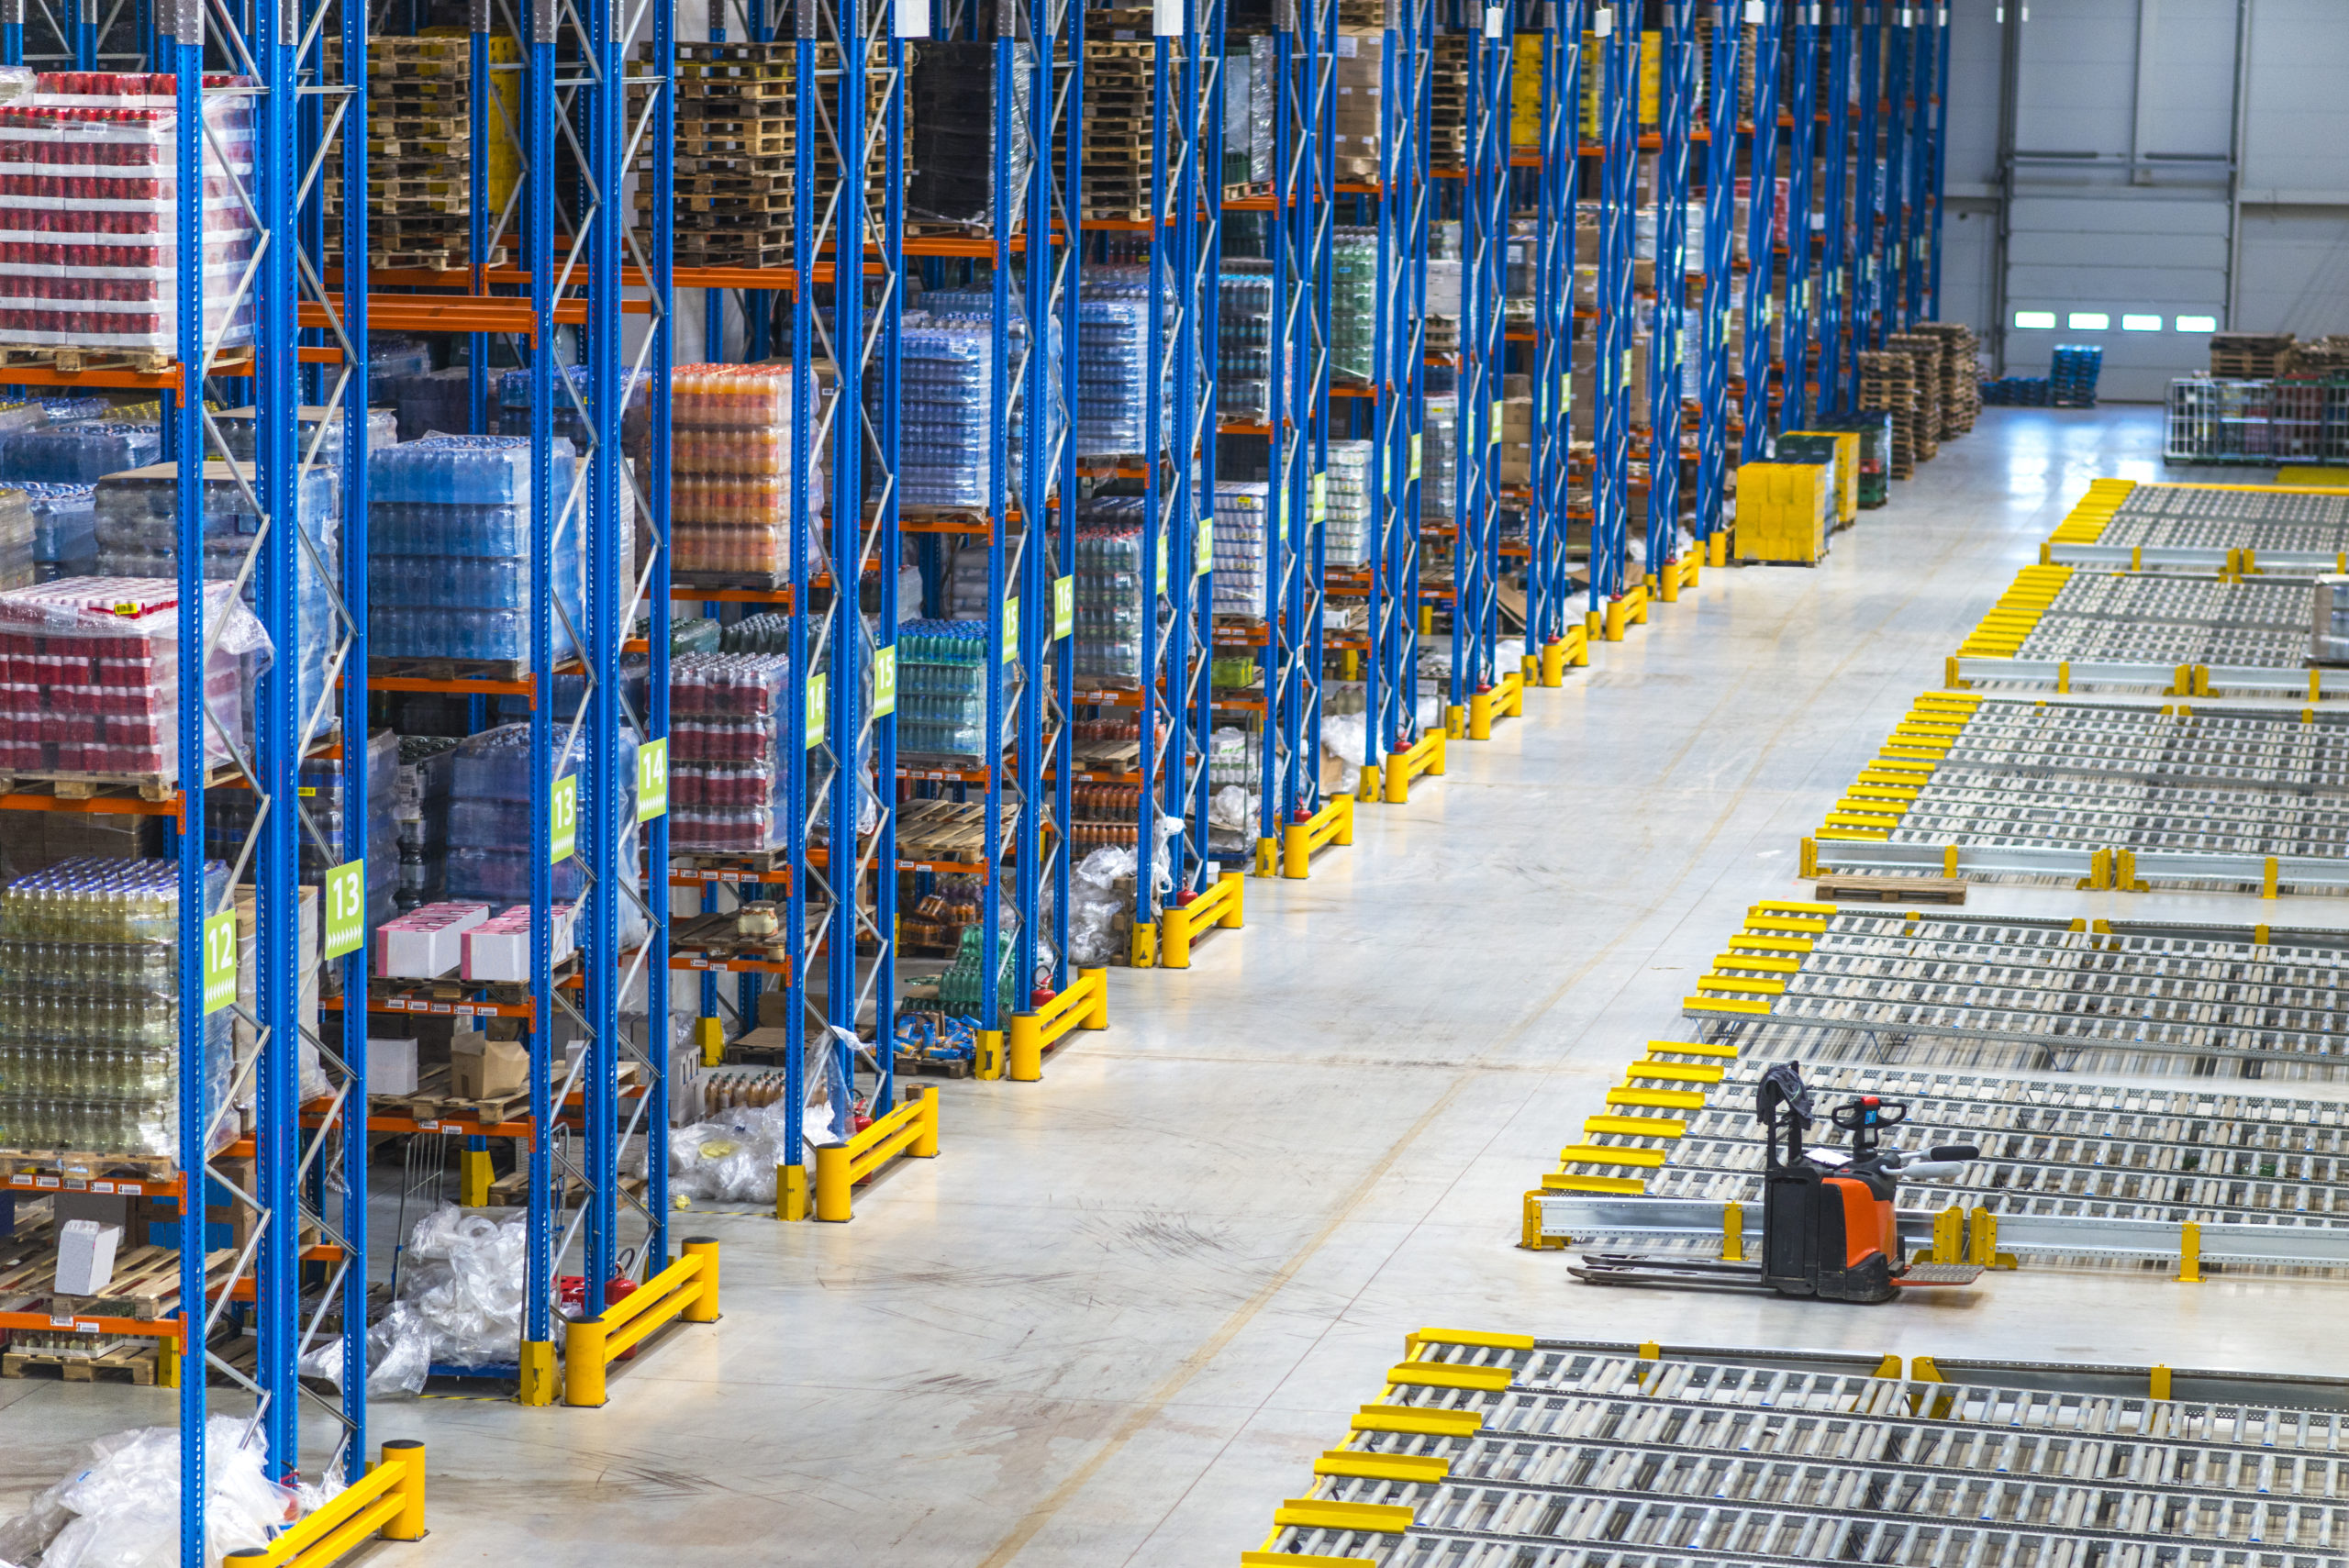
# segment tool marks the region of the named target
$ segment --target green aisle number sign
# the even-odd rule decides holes
[[[667,740],[666,737],[643,743],[638,748],[637,820],[643,823],[666,814],[668,802],[668,771]]]
[[[1007,600],[1003,607],[1001,662],[1014,663],[1019,654],[1019,604],[1017,598]]]
[[[204,1011],[207,1016],[236,1002],[238,992],[239,932],[235,915],[232,911],[206,917],[203,927],[203,991]]]
[[[896,699],[896,650],[894,645],[878,649],[874,651],[873,672],[872,717],[877,718],[894,714]]]
[[[323,956],[329,961],[357,950],[363,942],[365,902],[364,861],[356,861],[328,869],[325,880],[326,917]]]
[[[576,774],[558,778],[553,783],[551,804],[551,862],[558,864],[570,858],[575,851],[578,807],[578,784]]]
[[[828,722],[828,687],[825,675],[818,673],[807,677],[805,699],[806,720],[803,750],[813,749],[823,742]]]
[[[1053,634],[1055,641],[1071,636],[1074,628],[1074,580],[1073,574],[1055,577],[1053,586]]]

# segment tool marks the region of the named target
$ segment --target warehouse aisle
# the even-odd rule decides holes
[[[592,1413],[450,1399],[377,1407],[373,1438],[422,1437],[430,1452],[432,1538],[393,1551],[404,1566],[522,1560],[553,1566],[650,1552],[669,1561],[1060,1568],[1223,1563],[1256,1541],[1420,1323],[1603,1337],[1943,1351],[1999,1346],[2082,1356],[2255,1365],[2277,1355],[2329,1287],[2019,1276],[1932,1307],[1841,1308],[1573,1286],[1561,1256],[1517,1251],[1519,1200],[1700,973],[1753,897],[1793,895],[1796,844],[2091,477],[2161,478],[2157,410],[1997,410],[1839,541],[1824,568],[1720,571],[1481,744],[1455,746],[1449,778],[1424,783],[1408,808],[1365,807],[1353,849],[1330,852],[1307,884],[1249,883],[1248,929],[1208,939],[1188,973],[1113,972],[1111,1031],[1073,1040],[1037,1084],[947,1084],[942,1158],[898,1165],[844,1227],[707,1215],[679,1227],[724,1240],[724,1323],[673,1334]],[[62,1438],[170,1418],[162,1391],[6,1383],[0,1401],[26,1412],[0,1453],[7,1490],[45,1484]],[[2085,909],[2087,895],[2003,888],[1976,894],[1977,907]],[[2349,906],[2300,900],[2294,919],[2349,921]]]

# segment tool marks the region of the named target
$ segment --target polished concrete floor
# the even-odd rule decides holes
[[[1050,1060],[1041,1084],[948,1084],[942,1157],[896,1168],[841,1227],[712,1216],[696,1224],[725,1240],[725,1321],[677,1333],[616,1379],[610,1405],[593,1413],[449,1400],[379,1407],[374,1434],[429,1443],[432,1539],[380,1559],[402,1563],[674,1562],[1056,1568],[1227,1563],[1256,1543],[1419,1324],[1582,1337],[2303,1368],[2314,1326],[2349,1303],[2337,1284],[2245,1280],[2182,1286],[2142,1274],[2003,1273],[1989,1288],[1881,1308],[1587,1288],[1568,1280],[1564,1255],[1517,1250],[1520,1201],[1649,1037],[1678,1032],[1677,1004],[1755,896],[1797,895],[1796,844],[2091,477],[2160,477],[2154,412],[1997,410],[1845,535],[1823,568],[1724,571],[1475,746],[1404,807],[1366,808],[1354,847],[1328,856],[1305,884],[1250,883],[1247,929],[1207,940],[1189,973],[1113,972],[1113,1029],[1078,1038]],[[59,1437],[169,1415],[158,1396],[0,1383],[0,1486],[26,1488],[54,1476]],[[1976,909],[2253,913],[2252,898],[1978,891]],[[2349,924],[2349,901],[2310,899],[2277,918]]]

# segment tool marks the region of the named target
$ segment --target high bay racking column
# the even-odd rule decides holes
[[[1655,287],[1650,353],[1647,522],[1644,549],[1649,590],[1665,600],[1676,599],[1681,581],[1679,552],[1682,462],[1684,328],[1687,289],[1687,215],[1691,151],[1691,109],[1697,88],[1695,27],[1697,0],[1661,0],[1658,142],[1650,192],[1654,209],[1653,262]]]
[[[1509,203],[1512,32],[1508,5],[1470,0],[1459,19],[1466,59],[1465,159],[1461,176],[1462,287],[1455,380],[1456,491],[1453,510],[1453,584],[1448,692],[1445,695],[1445,728],[1453,738],[1469,734],[1471,702],[1485,709],[1481,727],[1489,734],[1491,695],[1502,676],[1495,668],[1500,550],[1502,384],[1508,361],[1505,295],[1511,239]]]
[[[1739,62],[1742,32],[1738,4],[1731,3],[1712,6],[1708,84],[1705,198],[1696,488],[1692,529],[1710,564],[1725,564],[1731,306],[1734,268],[1734,183],[1739,141]]]
[[[1586,662],[1588,654],[1581,611],[1572,601],[1568,543],[1572,421],[1570,397],[1575,328],[1575,203],[1580,173],[1578,102],[1584,27],[1583,0],[1555,0],[1541,12],[1539,88],[1536,96],[1537,171],[1534,306],[1532,495],[1529,510],[1526,632],[1529,678],[1545,686],[1559,685],[1567,662]]]

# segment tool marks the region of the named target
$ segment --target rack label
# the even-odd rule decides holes
[[[1071,637],[1074,628],[1074,580],[1073,574],[1055,577],[1053,587],[1053,638],[1055,641]]]
[[[930,0],[896,0],[894,6],[895,36],[900,39],[929,39],[931,29]]]
[[[892,645],[874,650],[873,669],[872,717],[877,718],[888,716],[895,712],[896,698],[896,648]]]
[[[357,950],[363,943],[365,920],[364,859],[328,868],[325,877],[326,922],[324,926],[322,956],[329,961]]]
[[[554,780],[551,799],[551,862],[558,864],[571,857],[575,851],[578,806],[578,783],[575,773]]]
[[[667,810],[669,779],[667,737],[640,743],[637,754],[637,820],[640,823],[663,816]]]
[[[205,918],[203,929],[203,1009],[207,1016],[236,1002],[238,991],[239,936],[234,910]]]
[[[1195,545],[1194,577],[1206,575],[1213,569],[1214,538],[1211,519],[1202,519],[1202,525],[1195,528]]]
[[[1013,663],[1018,656],[1019,635],[1019,599],[1014,598],[1005,601],[1002,621],[1002,645],[1001,662]]]
[[[1422,475],[1423,434],[1415,432],[1408,436],[1407,481],[1418,481]]]
[[[804,706],[805,720],[803,749],[812,749],[822,743],[828,720],[827,708],[828,684],[824,673],[816,673],[807,679]]]
[[[1325,471],[1312,475],[1309,492],[1308,513],[1308,524],[1325,522],[1327,515],[1327,475]]]
[[[1166,535],[1163,528],[1157,534],[1153,553],[1154,575],[1152,582],[1152,594],[1163,594],[1168,584],[1168,554]]]

